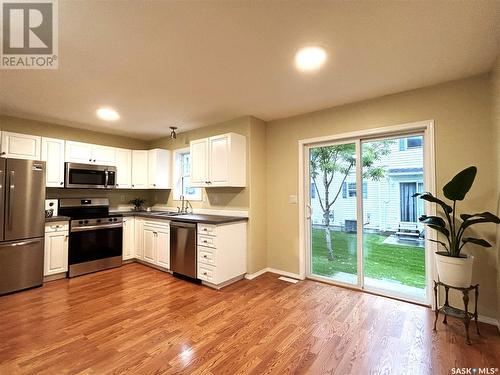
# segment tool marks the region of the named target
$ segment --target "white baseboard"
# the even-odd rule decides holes
[[[489,317],[481,315],[478,315],[478,321],[484,323],[496,326],[499,331],[500,331],[500,322],[496,319]]]
[[[284,276],[300,280],[302,280],[305,278],[300,275],[299,274],[268,267],[263,269],[262,269],[252,274],[246,274],[245,277],[246,279],[251,280],[267,272],[273,273]]]
[[[246,273],[248,274],[245,275],[245,279],[251,280],[254,279],[259,276],[267,272],[267,268],[265,268],[251,274]]]

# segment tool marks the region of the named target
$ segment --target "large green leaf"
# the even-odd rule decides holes
[[[427,226],[433,229],[434,229],[439,232],[446,236],[448,238],[450,234],[449,230],[443,227],[431,224],[427,224]]]
[[[500,218],[493,214],[489,212],[481,212],[483,213],[479,213],[471,215],[461,215],[461,218],[465,221],[461,224],[461,228],[464,230],[468,227],[475,224],[482,223],[489,223],[500,224]]]
[[[465,244],[466,243],[471,243],[484,247],[492,247],[492,245],[490,243],[483,239],[471,238],[465,238],[461,241]]]
[[[417,193],[413,194],[413,197],[418,197],[421,199],[434,203],[439,204],[447,214],[451,213],[453,211],[452,207],[447,204],[443,201],[438,198],[433,196],[430,192],[425,192],[423,193]]]
[[[445,221],[440,217],[436,216],[432,216],[422,215],[419,219],[420,222],[424,224],[430,224],[445,228],[446,226]]]
[[[471,166],[458,173],[456,176],[443,187],[443,193],[445,197],[451,200],[456,201],[460,201],[464,199],[467,193],[471,188],[475,178],[477,172],[477,168],[475,166]]]

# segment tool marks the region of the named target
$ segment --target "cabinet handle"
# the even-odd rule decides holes
[[[2,156],[7,154],[5,153],[7,152],[1,152],[0,155],[2,155]]]
[[[61,186],[65,183],[61,181],[60,184]]]
[[[203,272],[203,275],[207,275],[207,272]]]
[[[89,159],[89,162],[92,162],[92,159]]]
[[[96,162],[96,159],[94,159],[93,162]]]
[[[203,258],[207,258],[207,255],[203,255]]]
[[[207,240],[202,241],[205,243],[207,243]]]
[[[205,232],[209,230],[207,228],[203,228],[203,232],[204,230]]]

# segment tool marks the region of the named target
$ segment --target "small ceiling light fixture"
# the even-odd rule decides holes
[[[176,127],[170,127],[171,131],[170,138],[172,139],[176,139],[177,137],[177,135],[175,131],[178,128]]]
[[[295,58],[295,64],[298,70],[305,72],[310,72],[318,70],[325,62],[327,57],[327,53],[322,47],[314,46],[310,46],[301,49],[296,53]]]
[[[108,121],[114,121],[119,120],[120,116],[117,111],[111,108],[107,108],[104,107],[100,108],[96,111],[98,117],[103,120]]]

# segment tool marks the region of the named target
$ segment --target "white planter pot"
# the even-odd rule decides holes
[[[472,255],[467,255],[467,258],[458,258],[441,255],[436,253],[436,262],[439,279],[439,281],[451,286],[462,287],[470,287],[472,280],[472,270],[474,259]]]

